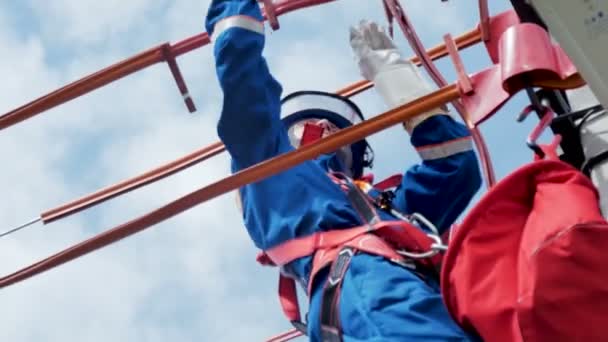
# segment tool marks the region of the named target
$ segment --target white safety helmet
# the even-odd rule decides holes
[[[281,102],[281,118],[286,128],[290,142],[296,148],[306,145],[334,133],[339,130],[356,124],[364,120],[362,113],[354,103],[346,98],[335,94],[318,91],[299,91],[286,96]],[[364,167],[372,167],[373,151],[364,139],[336,151],[337,155],[346,171],[353,178],[358,178],[362,176]]]

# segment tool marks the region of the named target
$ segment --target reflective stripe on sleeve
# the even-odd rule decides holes
[[[264,34],[264,26],[262,22],[255,19],[251,17],[242,15],[237,15],[222,19],[215,24],[213,33],[211,38],[213,42],[224,32],[229,29],[237,27],[257,33]]]
[[[465,138],[454,139],[443,143],[419,147],[416,149],[420,156],[424,160],[431,160],[443,158],[451,156],[460,153],[468,151],[473,150],[473,146],[471,137],[463,137]]]

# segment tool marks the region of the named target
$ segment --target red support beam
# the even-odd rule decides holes
[[[40,217],[43,223],[46,224],[71,215],[116,197],[167,177],[180,171],[195,165],[216,155],[222,153],[225,149],[221,142],[217,142],[164,165],[158,167],[143,174],[118,183],[52,209],[43,212]],[[372,87],[372,83],[363,79],[335,92],[338,94],[347,97],[351,97]],[[444,50],[448,49],[444,43],[430,50],[435,52],[431,54],[431,58],[438,58],[444,56]],[[459,41],[464,45],[469,43],[470,33],[468,32],[461,36],[466,38]],[[456,38],[455,46],[459,40],[460,39]],[[451,48],[459,48],[457,46]],[[413,56],[410,60],[414,60]],[[479,41],[479,34],[477,38]]]
[[[158,167],[143,174],[118,183],[62,205],[44,212],[34,222],[42,221],[45,225],[46,224],[71,215],[111,199],[167,177],[171,175],[203,161],[224,151],[224,147],[219,141],[213,144],[191,153],[167,164]],[[360,93],[372,87],[372,83],[365,80],[361,80],[337,91],[337,94],[347,97],[351,97]],[[465,33],[455,39],[455,43],[456,47],[450,47],[450,49],[467,47],[479,41],[480,37],[477,30],[473,30]],[[440,58],[446,55],[448,48],[445,44],[441,44],[427,51],[432,59]],[[22,225],[13,229],[0,233],[0,237],[17,231],[33,222],[28,222],[28,224]],[[410,58],[411,61],[420,65],[420,60],[415,56]]]
[[[176,64],[171,68],[171,61],[177,57],[208,44],[210,39],[207,33],[201,33],[181,41],[173,45],[165,43],[110,66],[74,82],[0,116],[0,130],[4,129],[28,119],[50,109],[74,99],[122,78],[160,62],[169,61],[170,68],[183,95],[187,94],[187,89]],[[277,16],[308,7],[324,4],[336,0],[287,0],[277,2],[274,6],[274,11]],[[195,104],[187,104],[190,110]],[[165,52],[169,48],[169,53]],[[170,56],[169,60],[165,56]]]
[[[305,161],[313,159],[322,154],[334,151],[343,146],[349,145],[364,138],[453,100],[460,96],[459,88],[455,83],[423,97],[343,130],[304,147],[278,156],[240,171],[182,197],[145,215],[111,229],[4,277],[0,278],[0,289],[29,278],[75,259],[142,231],[206,201],[213,199],[228,192],[233,191],[247,184],[261,180],[284,171]]]

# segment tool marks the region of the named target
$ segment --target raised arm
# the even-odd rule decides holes
[[[473,149],[470,135],[465,127],[447,115],[436,115],[428,118],[415,127],[411,136],[411,142],[420,155],[422,162],[410,168],[405,172],[400,185],[395,192],[394,204],[397,209],[405,213],[419,212],[432,222],[442,232],[448,228],[460,215],[478,190],[481,184],[481,178],[477,158]]]
[[[472,146],[471,138],[465,126],[455,121],[441,109],[437,108],[404,122],[404,127],[410,135],[412,145],[416,148],[422,160],[421,164],[413,166],[405,172],[400,185],[396,190],[393,203],[397,210],[406,213],[418,212],[431,221],[442,231],[448,228],[466,207],[480,186],[481,182],[477,159]],[[376,89],[388,107],[393,108],[426,94],[432,90],[420,74],[417,67],[403,57],[391,40],[379,26],[371,22],[361,22],[358,27],[351,29],[351,45],[355,53],[362,75],[367,79],[373,81]]]
[[[280,118],[280,100],[282,87],[271,75],[262,53],[265,41],[263,19],[259,6],[255,0],[212,0],[207,18],[206,28],[213,40],[217,76],[224,95],[221,116],[218,125],[218,135],[226,146],[233,159],[233,165],[238,169],[244,168],[288,150],[290,146]]]

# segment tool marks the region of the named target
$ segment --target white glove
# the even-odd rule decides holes
[[[421,76],[417,66],[403,57],[390,38],[375,22],[361,21],[357,27],[350,27],[350,43],[353,50],[362,75],[366,79],[373,82],[375,87],[386,104],[391,109],[409,102],[432,91],[431,87]],[[415,127],[420,123],[431,116],[446,113],[440,107],[417,116],[404,122],[405,129],[411,134]]]

